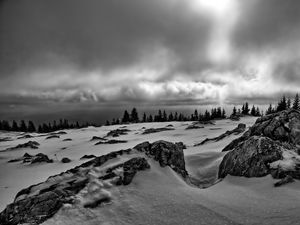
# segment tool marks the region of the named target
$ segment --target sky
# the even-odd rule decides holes
[[[87,112],[93,110],[102,111],[101,116],[110,115],[111,110],[118,110],[133,106],[145,108],[162,107],[179,107],[214,105],[235,105],[247,101],[257,104],[268,104],[275,101],[282,94],[293,95],[300,90],[300,1],[290,0],[150,0],[1,0],[0,5],[0,118],[25,118],[38,115],[76,115],[75,117],[90,117]]]

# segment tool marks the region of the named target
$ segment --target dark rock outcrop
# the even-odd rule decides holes
[[[96,136],[93,136],[90,141],[97,141],[95,140],[100,141],[98,140],[104,141],[108,139]]]
[[[281,149],[282,145],[278,142],[276,142],[266,137],[262,137],[254,136],[239,145],[232,151],[225,155],[220,165],[219,170],[219,177],[224,178],[228,174],[237,176],[254,177],[259,177],[264,176],[270,173],[269,163],[282,159]]]
[[[275,178],[283,178],[288,175],[296,179],[300,179],[300,161],[297,155],[300,142],[300,112],[295,110],[288,110],[272,114],[258,118],[255,124],[239,138],[233,141],[221,151],[228,151],[220,165],[219,172],[219,177],[222,178],[228,174],[237,176],[256,177],[264,176],[270,174]],[[275,168],[272,163],[279,160],[290,160],[294,166],[288,168],[284,168],[278,164]],[[289,159],[284,159],[284,152],[290,153],[287,155],[294,155],[296,156]]]
[[[24,135],[20,137],[16,138],[19,139],[24,139],[33,138],[34,136],[27,134],[25,135]]]
[[[50,158],[46,155],[42,153],[39,153],[37,154],[31,158],[30,163],[32,164],[45,162],[48,163],[52,163],[53,161],[52,159],[48,159]]]
[[[34,141],[28,141],[28,142],[21,144],[18,145],[14,147],[8,148],[5,150],[14,150],[22,148],[27,148],[38,149],[38,147],[40,144],[38,142]]]
[[[125,129],[117,129],[115,130],[111,130],[111,131],[107,133],[106,137],[110,137],[108,136],[115,137],[119,137],[121,135],[125,135],[131,130]]]
[[[216,142],[221,140],[233,134],[236,135],[240,134],[245,131],[246,127],[246,125],[242,123],[239,123],[237,127],[232,130],[227,131],[219,136],[214,138],[207,138],[200,143],[194,145],[197,146],[202,145],[208,142],[212,141]]]
[[[63,163],[68,163],[72,161],[68,158],[66,157],[65,157],[61,159],[62,164]]]
[[[190,126],[186,127],[186,130],[195,129],[200,129],[204,128],[204,126],[200,126],[196,124],[191,124],[193,125],[188,125]]]
[[[175,171],[185,177],[189,176],[185,168],[185,162],[184,158],[183,149],[184,145],[181,143],[173,143],[165,141],[157,141],[151,144],[148,142],[144,142],[134,147],[136,150],[144,152],[149,156],[154,158],[155,160],[159,162],[162,167],[169,166]]]
[[[88,159],[95,158],[97,156],[93,155],[85,155],[80,158],[81,159]]]
[[[167,127],[164,127],[160,128],[153,128],[145,129],[143,133],[141,134],[146,134],[155,133],[159,132],[166,131],[174,130],[174,128]]]
[[[104,141],[100,141],[96,143],[95,144],[95,145],[108,144],[114,144],[123,143],[127,143],[127,141],[125,140],[118,140],[112,139],[110,140]]]
[[[175,144],[164,141],[158,141],[153,143],[145,142],[138,145],[133,149],[129,149],[112,152],[103,156],[97,157],[63,173],[50,177],[44,182],[29,187],[20,191],[16,196],[14,202],[8,205],[0,214],[0,220],[2,225],[33,224],[39,224],[51,217],[66,203],[73,204],[81,204],[74,200],[74,196],[78,194],[83,189],[94,182],[94,179],[105,180],[109,180],[112,184],[119,185],[129,185],[138,171],[149,169],[150,167],[145,157],[136,157],[136,154],[140,151],[160,162],[160,166],[169,166],[174,170],[184,176],[188,176],[185,167],[184,158],[181,144]],[[109,168],[104,167],[100,173],[101,177],[90,176],[92,171],[98,171],[102,165],[110,160],[121,156],[124,154],[131,154],[132,152],[134,157],[122,163]],[[95,199],[95,201],[84,203],[83,207],[96,207],[103,202],[111,200],[104,196],[104,198]],[[122,169],[123,173],[117,172]]]
[[[66,139],[61,140],[63,141],[72,141],[72,139],[70,138],[66,138]]]
[[[53,135],[51,135],[45,138],[47,139],[60,138],[60,136],[55,134]]]

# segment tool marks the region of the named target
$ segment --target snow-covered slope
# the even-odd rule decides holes
[[[96,209],[83,210],[78,207],[67,206],[62,209],[52,218],[44,224],[101,224],[233,224],[237,223],[248,224],[298,224],[294,222],[300,220],[297,210],[300,206],[300,185],[298,181],[276,189],[273,186],[274,180],[269,177],[248,179],[228,176],[222,181],[206,189],[200,189],[186,183],[173,171],[168,167],[163,168],[159,167],[157,162],[150,160],[151,170],[138,173],[130,185],[112,190],[113,200],[110,204],[102,206]],[[0,132],[0,137],[11,137],[11,141],[0,142],[0,210],[4,209],[6,205],[12,202],[18,191],[31,185],[46,180],[49,176],[60,173],[79,165],[87,160],[79,160],[84,155],[92,154],[98,156],[122,149],[131,148],[137,144],[146,141],[153,142],[159,140],[164,140],[174,142],[183,142],[187,147],[184,151],[187,171],[195,179],[193,183],[201,187],[205,187],[216,181],[218,167],[225,153],[221,152],[222,148],[239,136],[232,135],[218,142],[210,142],[206,144],[194,147],[206,138],[212,138],[236,127],[238,123],[244,123],[248,126],[252,125],[256,118],[252,117],[244,117],[240,121],[220,120],[214,125],[204,125],[205,128],[185,130],[192,122],[141,123],[137,124],[106,126],[98,128],[92,127],[76,130],[65,130],[66,134],[60,134],[60,138],[46,139],[46,136],[40,136],[34,133],[35,137],[27,139],[16,139],[24,134]],[[55,162],[49,163],[25,164],[21,162],[7,163],[8,160],[15,159],[23,156],[25,152],[34,155],[41,152],[48,155]],[[111,137],[107,139],[126,140],[128,143],[107,144],[95,145],[96,141],[90,141],[93,136],[105,137],[108,132],[120,128],[129,129],[128,134],[117,137]],[[13,150],[5,150],[30,140],[37,141],[40,145],[38,149],[25,148]],[[146,128],[155,128],[168,127],[175,129],[151,134],[142,134]],[[71,159],[71,163],[61,163],[60,161],[64,156]],[[71,141],[62,141],[70,137]]]

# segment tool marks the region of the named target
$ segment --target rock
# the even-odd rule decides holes
[[[104,141],[108,139],[96,136],[93,136],[91,140],[90,141],[100,140]]]
[[[106,144],[114,144],[123,143],[127,143],[127,141],[125,140],[117,140],[111,139],[113,140],[104,141],[100,141],[96,143],[95,144],[95,145]]]
[[[157,141],[151,144],[148,142],[141,143],[134,147],[136,150],[144,152],[149,156],[154,158],[155,160],[159,162],[162,167],[169,166],[175,171],[185,177],[189,176],[185,168],[185,163],[183,151],[183,144],[173,143],[165,141]]]
[[[33,138],[34,136],[27,134],[25,135],[24,135],[20,137],[16,138],[18,139],[22,139]]]
[[[61,159],[62,164],[63,163],[68,163],[72,161],[68,158],[66,157],[65,157]]]
[[[28,142],[21,144],[18,145],[14,147],[8,148],[5,150],[14,150],[22,148],[27,148],[38,149],[38,147],[40,144],[38,142],[34,141],[28,141]]]
[[[259,177],[264,176],[270,173],[270,169],[269,164],[275,161],[282,159],[282,152],[281,148],[284,146],[279,142],[274,142],[271,138],[257,136],[253,136],[244,142],[235,147],[235,149],[227,153],[224,157],[219,167],[219,178],[224,178],[228,174],[236,176],[255,177]]]
[[[59,132],[53,132],[49,134],[51,135],[63,135],[68,133],[64,131],[57,131]]]
[[[193,125],[188,125],[190,126],[186,127],[186,130],[195,129],[200,129],[204,128],[204,126],[200,126],[195,124],[191,124]]]
[[[281,186],[285,184],[294,182],[294,179],[290,176],[288,175],[286,176],[279,181],[275,183],[274,184],[275,187],[277,187]]]
[[[165,127],[175,127],[171,124],[170,124]]]
[[[113,130],[107,133],[106,137],[112,136],[113,137],[117,137],[121,135],[125,135],[131,130],[125,129],[115,129],[117,130]]]
[[[258,118],[254,125],[247,130],[241,137],[233,141],[221,151],[230,151],[224,157],[219,169],[219,177],[222,178],[228,174],[240,176],[253,177],[265,176],[265,175],[270,174],[275,178],[283,178],[288,175],[296,179],[300,179],[300,158],[298,154],[300,141],[300,112],[296,110],[288,110],[272,114]],[[279,166],[282,164],[286,166]]]
[[[52,163],[53,161],[52,159],[48,159],[50,158],[46,155],[42,153],[38,153],[38,154],[32,157],[31,160],[31,164],[39,163],[44,162],[48,163]]]
[[[139,157],[135,157],[137,158],[133,158],[124,163],[123,166],[124,176],[122,181],[123,185],[127,185],[130,184],[137,171],[148,169],[150,168],[150,166],[145,158]]]
[[[4,138],[0,138],[0,142],[3,142],[9,141],[13,140],[9,137],[2,137]]]
[[[58,175],[49,177],[46,181],[26,188],[17,193],[14,202],[8,205],[0,214],[0,220],[2,225],[33,224],[39,224],[51,217],[65,204],[83,204],[83,207],[96,207],[103,202],[110,201],[110,193],[105,190],[103,186],[99,190],[101,193],[100,199],[98,191],[94,196],[93,189],[95,183],[108,182],[117,185],[129,185],[138,171],[149,169],[150,167],[143,153],[141,157],[136,157],[139,150],[155,160],[159,161],[161,166],[169,166],[178,173],[184,176],[187,176],[182,148],[182,144],[176,144],[164,141],[158,141],[151,144],[147,142],[137,145],[134,150],[132,149],[121,150],[97,157]],[[110,160],[120,157],[126,153],[125,159],[131,156],[135,156],[123,163],[109,167],[106,163]],[[86,196],[96,197],[82,202],[76,200],[75,196],[78,195],[83,198]],[[124,173],[116,172],[122,169]]]
[[[166,131],[174,130],[174,128],[164,127],[160,128],[153,128],[145,129],[143,133],[141,134],[146,134],[155,133],[159,132]]]
[[[202,145],[204,144],[211,141],[215,141],[216,142],[221,140],[233,134],[236,135],[240,134],[245,131],[246,127],[246,125],[241,123],[237,125],[237,127],[232,130],[227,131],[219,136],[214,138],[207,138],[200,143],[193,145],[196,146]]]
[[[93,155],[85,155],[80,158],[81,159],[88,159],[95,158],[97,156]]]
[[[70,138],[65,138],[67,139],[63,139],[63,141],[72,141],[72,139]]]
[[[239,121],[240,120],[240,116],[238,115],[231,115],[229,118],[230,120],[235,121]]]
[[[60,138],[60,136],[58,135],[51,135],[47,137],[45,138],[47,139]]]

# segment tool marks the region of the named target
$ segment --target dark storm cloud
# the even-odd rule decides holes
[[[234,44],[239,48],[246,48],[258,50],[262,50],[263,51],[269,47],[274,48],[282,48],[281,44],[286,45],[291,41],[299,40],[300,30],[300,1],[290,0],[252,0],[250,1],[240,1],[239,3],[241,7],[240,11],[241,15],[232,35]]]
[[[210,0],[210,4],[197,4],[205,0],[65,0],[4,0],[0,6],[0,92],[2,96],[10,94],[25,101],[35,99],[39,101],[68,102],[140,102],[147,101],[176,102],[181,105],[183,101],[208,102],[234,102],[243,99],[251,99],[259,101],[276,97],[282,91],[296,92],[300,90],[295,84],[299,81],[300,37],[300,1],[284,0],[251,0],[247,1],[229,0]]]
[[[8,74],[17,70],[28,70],[39,67],[54,67],[63,64],[72,64],[80,70],[92,70],[99,67],[103,71],[131,66],[161,48],[165,48],[184,66],[195,58],[195,52],[205,45],[209,31],[209,24],[205,17],[191,12],[184,4],[173,0],[162,1],[156,0],[99,0],[55,0],[47,1],[43,0],[27,1],[6,0],[1,8],[1,34],[1,53],[0,57],[1,67]]]

